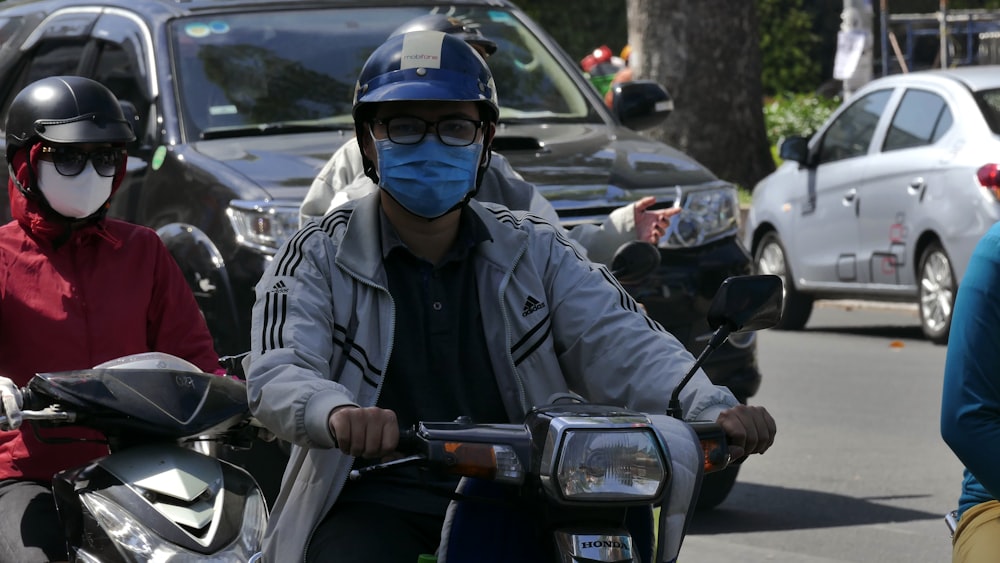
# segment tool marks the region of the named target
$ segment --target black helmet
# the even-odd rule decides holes
[[[442,14],[427,14],[413,19],[403,24],[390,34],[390,37],[414,31],[439,31],[456,36],[471,44],[481,46],[489,57],[497,51],[497,44],[493,41],[486,38],[476,24],[465,21],[459,18]]]
[[[130,124],[125,117],[118,100],[110,90],[98,82],[87,78],[75,76],[58,76],[41,79],[26,86],[11,102],[6,119],[6,136],[8,163],[16,150],[44,140],[56,143],[126,143],[136,140]]]

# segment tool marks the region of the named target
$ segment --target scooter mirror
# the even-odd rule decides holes
[[[782,280],[776,275],[747,275],[729,277],[722,283],[711,304],[707,316],[708,323],[714,330],[724,325],[732,332],[747,332],[774,327],[779,322],[781,315],[783,296]]]
[[[651,243],[635,240],[624,244],[615,252],[611,264],[611,273],[622,283],[635,283],[651,273],[660,265],[660,250]]]

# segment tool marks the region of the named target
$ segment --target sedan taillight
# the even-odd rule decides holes
[[[979,182],[984,188],[988,189],[995,198],[1000,202],[1000,166],[994,163],[983,165],[977,172],[977,178]]]

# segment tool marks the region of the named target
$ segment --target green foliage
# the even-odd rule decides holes
[[[574,0],[570,2],[558,3],[548,0],[514,0],[516,4],[555,39],[572,58],[578,61],[603,44],[609,46],[614,54],[618,54],[628,40],[627,27],[627,13],[625,0]]]
[[[829,98],[810,94],[786,94],[774,98],[764,105],[764,117],[768,140],[772,147],[776,146],[781,138],[794,135],[811,136],[840,104],[842,100],[838,97]]]
[[[738,199],[740,207],[743,208],[749,206],[752,202],[752,192],[744,187],[740,186],[738,189]]]
[[[765,95],[773,95],[786,92],[812,92],[820,85],[820,65],[815,54],[820,38],[813,33],[813,18],[802,6],[802,0],[758,0],[758,15],[762,64],[762,84]]]

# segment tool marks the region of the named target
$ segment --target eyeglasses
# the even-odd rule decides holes
[[[41,150],[43,154],[50,155],[57,172],[64,176],[75,176],[80,174],[84,169],[89,159],[99,176],[106,177],[113,177],[122,161],[123,150],[119,148],[101,148],[87,152],[75,147],[65,146],[43,146]]]
[[[429,129],[433,126],[437,137],[445,145],[461,147],[471,145],[476,139],[479,128],[483,125],[483,122],[465,118],[448,118],[433,122],[426,121],[420,118],[408,116],[400,116],[386,119],[377,119],[373,120],[374,125],[384,126],[389,140],[395,143],[405,145],[412,145],[420,143],[425,137]]]

